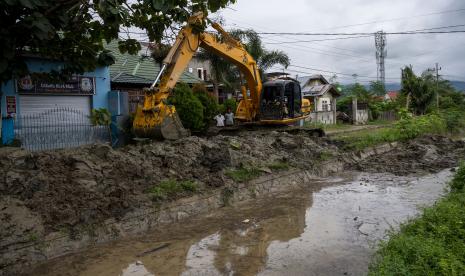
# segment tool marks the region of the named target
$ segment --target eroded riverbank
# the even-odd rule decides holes
[[[137,239],[130,239],[95,247],[80,253],[56,259],[33,269],[31,275],[231,275],[283,275],[361,275],[366,273],[376,241],[384,237],[387,230],[417,213],[419,206],[430,205],[443,193],[452,172],[445,170],[438,173],[424,176],[396,176],[385,173],[350,173],[338,178],[315,179],[312,185],[302,190],[274,195],[233,207],[225,207],[203,218],[191,218],[186,221],[159,228]]]

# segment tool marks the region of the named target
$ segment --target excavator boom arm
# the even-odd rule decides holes
[[[175,42],[164,60],[159,74],[149,90],[145,90],[145,97],[143,107],[137,110],[134,122],[134,129],[137,135],[142,137],[161,136],[161,138],[177,139],[181,134],[176,134],[176,131],[169,131],[163,134],[163,127],[168,124],[173,128],[178,127],[179,123],[174,107],[166,105],[165,101],[168,97],[170,92],[175,86],[187,66],[189,62],[200,47],[212,52],[224,58],[237,66],[240,71],[244,76],[250,93],[250,99],[245,87],[242,87],[243,103],[240,114],[236,117],[243,120],[252,121],[258,113],[262,84],[256,62],[240,42],[234,39],[217,24],[215,23],[211,25],[222,35],[223,41],[218,40],[213,34],[205,32],[195,33],[195,25],[203,23],[204,17],[202,13],[197,13],[188,20],[188,24],[179,32]],[[174,122],[169,124],[163,121],[169,117]],[[160,81],[157,89],[155,86],[159,79]]]

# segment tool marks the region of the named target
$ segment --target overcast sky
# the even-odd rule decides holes
[[[251,28],[259,32],[373,32],[381,30],[388,32],[406,31],[465,24],[465,0],[459,0],[349,0],[345,1],[337,0],[237,0],[237,3],[222,11],[221,15],[225,21],[226,29],[236,28],[247,29]],[[263,40],[268,49],[277,49],[285,51],[290,57],[293,65],[362,76],[358,78],[358,82],[367,82],[376,78],[376,65],[374,37],[316,42],[275,44],[298,40],[310,40],[335,37],[263,35]],[[399,82],[401,66],[411,63],[418,74],[438,62],[442,68],[441,74],[447,75],[447,79],[465,80],[465,33],[452,34],[404,35],[387,35],[386,82]],[[289,74],[302,76],[320,72],[289,66]],[[337,81],[345,83],[350,82],[354,79],[349,76],[339,75]],[[447,29],[448,30],[465,30],[465,26]],[[329,78],[331,73],[321,73]],[[354,27],[346,25],[360,24]]]

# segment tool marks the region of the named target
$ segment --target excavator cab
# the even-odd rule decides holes
[[[260,120],[265,122],[269,121],[270,122],[282,121],[284,123],[298,118],[301,119],[305,112],[302,109],[302,98],[300,86],[298,82],[291,80],[272,80],[274,81],[269,81],[263,84],[263,88],[260,99]]]

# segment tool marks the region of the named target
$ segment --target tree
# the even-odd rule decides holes
[[[211,81],[213,85],[213,91],[217,100],[219,97],[219,87],[220,83],[224,84],[229,90],[235,90],[231,80],[234,76],[233,67],[231,63],[225,60],[221,57],[211,52],[202,49],[198,52],[197,57],[201,60],[206,61],[210,63],[211,73]]]
[[[0,83],[29,73],[23,58],[25,54],[36,55],[62,61],[66,64],[60,74],[82,73],[93,70],[98,66],[109,65],[114,62],[114,57],[104,47],[104,41],[109,42],[115,39],[119,39],[119,50],[124,53],[128,52],[135,55],[140,49],[140,44],[134,39],[121,39],[120,31],[132,27],[137,27],[146,32],[150,41],[161,42],[165,37],[167,29],[182,23],[186,21],[190,14],[197,11],[214,12],[236,1],[234,0],[198,0],[194,1],[178,0],[59,0],[52,1],[46,0],[2,0],[0,4],[0,17],[3,21],[0,25]]]
[[[275,50],[269,51],[264,47],[260,37],[254,30],[242,30],[236,29],[229,32],[233,37],[242,42],[249,53],[256,61],[262,78],[263,79],[264,72],[273,66],[279,64],[287,68],[290,64],[290,60],[287,54],[282,51]],[[223,83],[227,89],[233,90],[239,88],[240,75],[233,65],[222,57],[202,49],[198,54],[198,56],[201,60],[205,60],[209,61],[211,65],[212,81],[214,88],[215,95],[218,96],[218,87],[220,83]]]
[[[380,81],[374,81],[370,82],[370,92],[374,95],[379,96],[383,96],[386,94],[386,90],[384,84]]]
[[[373,96],[370,91],[367,90],[364,86],[359,83],[355,83],[355,84],[349,87],[349,95],[356,98],[359,102],[363,102],[367,103],[372,101]]]
[[[415,75],[411,66],[406,66],[402,71],[402,76],[401,85],[402,83],[401,93],[407,97],[406,105],[408,109],[412,109],[415,114],[425,114],[430,105],[432,104],[435,98],[435,91],[434,84],[431,79],[427,76],[419,77]]]
[[[201,84],[195,84],[192,89],[194,94],[201,103],[203,107],[203,115],[204,127],[208,127],[216,114],[217,114],[219,107],[216,101],[216,99],[209,94],[205,85]]]
[[[90,117],[91,123],[95,126],[104,126],[106,129],[108,133],[110,142],[110,145],[113,146],[112,136],[111,127],[112,122],[111,117],[111,113],[105,108],[100,108],[98,109],[92,109]]]
[[[267,50],[264,46],[262,42],[261,38],[254,30],[248,29],[250,30],[234,30],[230,31],[231,35],[242,42],[248,52],[255,60],[262,76],[265,71],[269,69],[273,66],[277,64],[284,66],[286,69],[290,64],[290,59],[288,55],[284,52],[279,50]]]
[[[193,131],[201,131],[204,127],[204,108],[200,100],[194,95],[192,90],[187,84],[183,83],[179,83],[174,89],[172,95],[168,99],[168,103],[174,105],[182,123],[184,127],[189,129]]]

